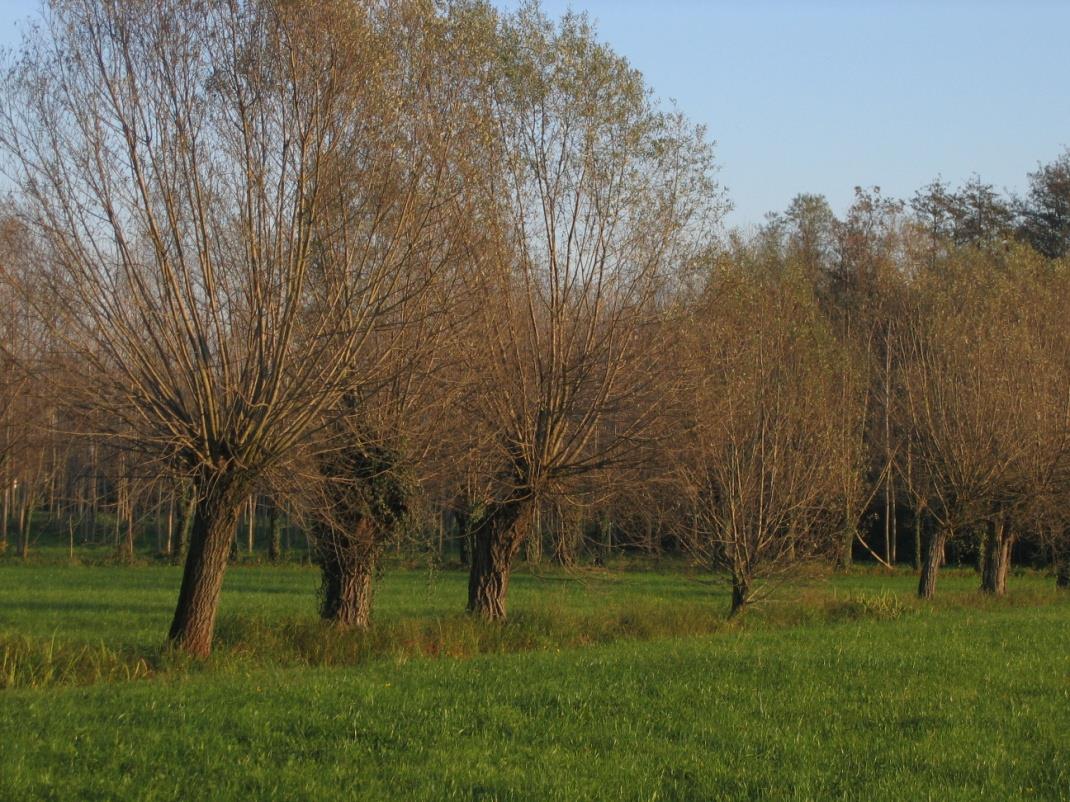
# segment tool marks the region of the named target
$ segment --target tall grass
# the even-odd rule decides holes
[[[733,631],[834,624],[866,620],[889,621],[932,612],[935,606],[912,597],[910,576],[871,576],[864,573],[818,582],[810,581],[779,588],[779,594],[730,622],[716,586],[690,581],[677,575],[599,575],[592,577],[522,578],[518,603],[507,621],[494,623],[450,610],[459,577],[445,576],[442,587],[428,585],[418,571],[394,574],[371,626],[365,631],[344,631],[315,619],[311,609],[312,574],[294,569],[241,569],[231,573],[238,585],[219,619],[214,656],[205,663],[193,662],[158,645],[169,606],[169,590],[158,587],[161,576],[172,580],[170,569],[125,569],[71,568],[59,573],[51,593],[41,588],[33,605],[16,590],[7,598],[9,611],[23,601],[25,614],[0,619],[0,688],[37,688],[184,676],[190,673],[246,671],[261,668],[358,666],[372,660],[405,661],[568,649],[619,642],[683,638]],[[971,574],[951,575],[937,607],[980,610],[1053,604],[1058,596],[1041,577],[1022,577],[1006,599],[993,599],[973,591]],[[91,637],[93,632],[112,632],[116,616],[135,636]],[[50,635],[33,635],[43,622],[54,626]],[[78,595],[93,596],[82,617]],[[72,621],[60,632],[64,616]]]

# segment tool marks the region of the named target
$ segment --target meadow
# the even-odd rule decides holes
[[[508,623],[488,626],[459,613],[466,578],[461,572],[391,569],[380,579],[374,628],[365,635],[340,636],[315,621],[316,570],[308,566],[235,566],[227,573],[215,656],[206,665],[183,662],[160,651],[180,573],[172,567],[0,564],[0,629],[8,688],[0,694],[0,799],[70,799],[482,799],[486,800],[607,799],[1070,799],[1070,604],[1039,574],[1020,573],[1005,600],[981,598],[973,571],[948,571],[933,604],[912,599],[913,576],[868,573],[796,581],[738,620],[727,622],[724,584],[674,571],[524,572],[515,577]],[[120,667],[144,664],[125,679]],[[94,664],[72,658],[95,653]]]

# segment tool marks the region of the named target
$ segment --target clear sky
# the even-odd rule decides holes
[[[673,98],[690,117],[706,124],[717,143],[722,179],[736,208],[728,221],[737,225],[759,222],[766,211],[783,209],[798,192],[824,193],[838,213],[850,202],[854,185],[880,185],[888,195],[906,197],[939,174],[954,184],[976,173],[1001,189],[1021,191],[1038,162],[1054,159],[1070,141],[1070,0],[929,0],[543,0],[546,11],[557,16],[567,8],[591,13],[603,38],[641,70],[660,97]],[[15,41],[14,20],[34,11],[38,0],[0,0],[0,43]],[[517,0],[495,0],[500,7],[514,7]]]

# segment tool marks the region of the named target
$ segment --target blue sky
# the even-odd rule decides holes
[[[904,197],[939,174],[955,184],[975,172],[1001,189],[1021,191],[1037,162],[1053,160],[1070,142],[1070,2],[972,0],[794,0],[544,0],[544,8],[555,16],[569,7],[595,17],[601,37],[642,71],[659,96],[674,99],[690,117],[706,124],[717,143],[722,179],[736,208],[728,220],[735,225],[759,222],[765,211],[783,209],[798,192],[823,192],[838,212],[847,207],[855,184],[881,186],[887,194]],[[0,0],[0,43],[15,41],[13,20],[33,12],[37,0]],[[514,7],[516,0],[496,0],[501,7]]]

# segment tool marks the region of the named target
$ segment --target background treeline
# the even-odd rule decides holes
[[[820,196],[803,195],[752,232],[722,230],[726,201],[705,132],[651,94],[640,75],[598,39],[583,16],[548,20],[535,5],[505,16],[483,2],[229,2],[52,0],[43,24],[8,62],[0,118],[2,166],[13,187],[0,220],[2,546],[25,558],[38,543],[108,546],[119,560],[170,559],[185,565],[169,641],[194,655],[209,653],[223,574],[230,559],[310,557],[322,569],[321,614],[341,626],[367,625],[376,573],[388,555],[469,567],[468,610],[492,620],[505,617],[510,572],[517,562],[601,563],[615,556],[676,558],[729,579],[732,612],[743,609],[793,569],[866,560],[918,569],[922,596],[932,595],[942,562],[976,560],[985,592],[1003,593],[1012,560],[1054,568],[1061,586],[1070,585],[1070,328],[1070,150],[1030,175],[1027,196],[1009,199],[976,177],[957,189],[936,181],[905,202],[862,188],[841,219]]]

